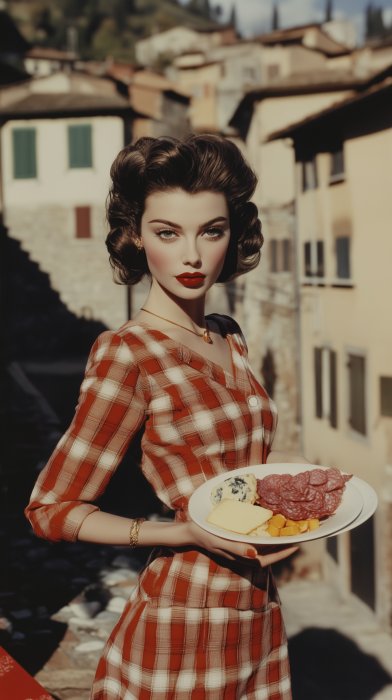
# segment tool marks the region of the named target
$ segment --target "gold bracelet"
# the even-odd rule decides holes
[[[129,546],[132,550],[138,546],[138,539],[139,531],[141,524],[147,519],[143,517],[142,518],[138,518],[133,521],[130,532],[130,537]]]

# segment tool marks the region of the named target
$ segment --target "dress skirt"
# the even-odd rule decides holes
[[[90,700],[291,700],[290,676],[285,629],[279,604],[271,601],[262,611],[240,610],[228,607],[214,608],[196,608],[180,606],[160,607],[143,598],[138,590],[138,596],[132,595],[125,608],[124,612],[107,643],[97,669]]]

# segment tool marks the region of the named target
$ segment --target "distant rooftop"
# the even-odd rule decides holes
[[[58,50],[54,48],[46,47],[34,46],[24,54],[26,58],[41,59],[61,61],[71,61],[75,60],[75,56],[72,53]]]
[[[347,47],[331,38],[327,33],[323,31],[321,25],[317,23],[305,25],[279,30],[277,30],[254,37],[251,41],[258,41],[264,45],[289,44],[301,44],[307,48],[319,51],[329,56],[343,55],[349,53]]]
[[[107,115],[112,114],[116,114],[131,109],[130,102],[120,95],[83,94],[77,93],[42,93],[40,94],[31,94],[0,109],[0,117],[3,119],[32,117],[40,117],[58,115],[103,114]]]

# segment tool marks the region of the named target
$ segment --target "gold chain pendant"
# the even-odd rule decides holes
[[[203,338],[204,342],[211,344],[212,342],[212,340],[210,336],[209,331],[207,328],[203,333]]]

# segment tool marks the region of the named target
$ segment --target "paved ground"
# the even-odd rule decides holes
[[[392,637],[381,629],[372,614],[351,600],[344,602],[339,600],[331,587],[324,583],[296,580],[280,587],[284,618],[289,639],[289,648],[292,671],[294,700],[379,700],[392,700]]]

